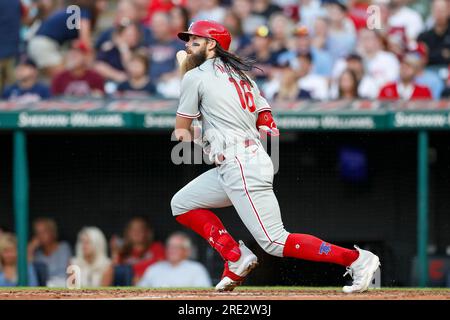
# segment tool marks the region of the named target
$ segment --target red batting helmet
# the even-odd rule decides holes
[[[211,39],[216,40],[224,50],[228,50],[230,45],[231,40],[231,36],[228,30],[222,25],[216,22],[207,20],[200,20],[191,24],[188,31],[178,33],[178,37],[185,42],[189,41],[189,36],[192,35],[203,37]]]

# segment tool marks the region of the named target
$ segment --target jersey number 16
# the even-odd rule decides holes
[[[251,91],[251,87],[249,83],[241,79],[239,83],[233,78],[231,76],[228,81],[232,82],[235,87],[239,97],[241,105],[244,110],[247,109],[252,113],[255,112],[256,108],[253,95]]]

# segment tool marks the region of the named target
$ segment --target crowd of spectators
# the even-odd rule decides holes
[[[191,22],[201,19],[212,19],[224,24],[232,34],[231,50],[240,55],[255,59],[256,66],[251,73],[267,99],[273,101],[356,99],[440,99],[450,96],[449,64],[450,60],[450,4],[448,0],[429,0],[428,12],[419,12],[412,6],[419,0],[149,0],[119,0],[115,1],[95,0],[12,0],[0,2],[0,44],[0,87],[3,99],[21,102],[27,102],[59,96],[128,97],[141,97],[178,98],[180,86],[180,76],[177,69],[175,55],[185,44],[176,37],[177,32],[187,29]],[[67,10],[69,3],[81,7],[79,26],[70,29],[72,11]],[[376,5],[375,16],[369,16],[371,5]]]
[[[195,252],[194,247],[188,235],[182,232],[176,232],[168,236],[166,244],[155,240],[152,228],[145,217],[134,217],[128,223],[122,235],[113,234],[108,242],[106,236],[97,226],[86,226],[80,230],[73,248],[68,242],[59,240],[58,228],[56,223],[53,219],[42,217],[33,221],[31,239],[28,245],[28,286],[66,287],[70,272],[69,266],[75,266],[79,268],[78,280],[81,287],[129,286],[152,287],[208,287],[212,285],[210,275],[204,266],[195,260]],[[17,241],[15,235],[7,230],[0,228],[0,286],[14,287],[18,285],[18,264]]]

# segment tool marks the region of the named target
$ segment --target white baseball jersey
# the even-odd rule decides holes
[[[272,160],[262,146],[256,124],[258,112],[270,110],[270,106],[260,93],[254,81],[251,86],[236,75],[230,76],[225,72],[224,65],[218,57],[206,61],[200,66],[186,73],[182,81],[180,103],[177,114],[183,117],[198,119],[202,122],[204,139],[207,143],[206,147],[211,149],[209,157],[214,158],[218,154],[222,154],[225,158],[219,165],[197,177],[176,193],[172,198],[171,205],[173,215],[180,215],[191,210],[227,207],[233,205],[247,228],[261,247],[269,253],[281,257],[289,233],[284,229],[279,206],[272,187],[274,173]],[[244,144],[245,139],[255,140],[255,145]]]
[[[248,139],[259,139],[259,133],[256,127],[256,121],[259,112],[271,109],[265,98],[261,96],[256,84],[252,81],[251,86],[246,82],[241,80],[237,75],[232,77],[227,73],[220,58],[213,58],[205,61],[202,65],[187,72],[182,79],[180,101],[177,114],[183,117],[198,119],[201,124],[203,136],[205,152],[209,153],[212,161],[217,153],[222,153],[226,148]]]

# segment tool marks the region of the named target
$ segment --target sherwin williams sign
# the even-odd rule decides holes
[[[162,129],[172,129],[175,122],[175,112],[178,104],[178,100],[144,99],[116,99],[112,100],[86,99],[79,100],[69,99],[43,101],[32,104],[21,105],[10,102],[0,102],[0,130],[25,129],[133,129],[141,130]],[[312,102],[302,101],[272,105],[274,117],[280,129],[289,130],[378,130],[431,129],[450,129],[450,100],[419,102],[395,102],[389,103],[377,101],[351,101]]]

